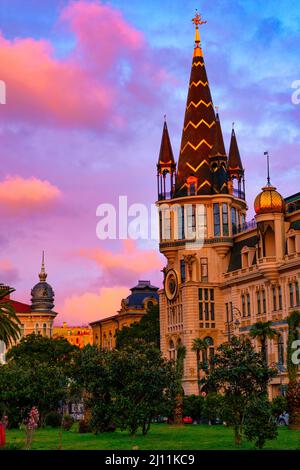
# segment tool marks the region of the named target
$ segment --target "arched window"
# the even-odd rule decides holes
[[[24,324],[21,324],[20,327],[20,336],[23,337],[24,335]]]
[[[38,322],[35,326],[35,334],[39,334],[39,325]]]
[[[214,355],[215,351],[214,346],[214,342],[212,337],[208,336],[204,338],[204,341],[207,343],[208,347],[208,358],[211,359]]]
[[[107,347],[107,338],[105,333],[103,336],[103,348],[106,349]]]
[[[112,334],[110,330],[109,335],[109,342],[108,347],[111,351],[112,347]]]
[[[45,322],[43,325],[43,336],[46,336],[47,334],[47,325]]]

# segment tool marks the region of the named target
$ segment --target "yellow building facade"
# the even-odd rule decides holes
[[[69,343],[83,349],[87,345],[93,345],[93,338],[92,329],[88,326],[70,326],[65,322],[60,326],[54,326],[53,331],[53,338],[62,338],[66,339]]]
[[[300,193],[284,199],[271,184],[268,174],[267,183],[254,201],[255,218],[246,223],[247,207],[245,192],[244,172],[234,127],[232,131],[228,155],[225,149],[219,115],[213,106],[200,40],[199,28],[203,23],[199,14],[193,19],[196,27],[195,43],[182,138],[178,163],[175,163],[166,121],[164,125],[157,169],[159,222],[160,226],[160,252],[165,255],[167,261],[164,271],[164,287],[159,292],[161,348],[165,358],[175,358],[178,344],[183,344],[186,348],[183,383],[185,394],[198,394],[196,353],[191,349],[195,338],[207,339],[209,346],[209,354],[213,354],[221,343],[230,339],[232,335],[248,335],[251,325],[259,321],[270,321],[278,334],[276,338],[268,341],[268,363],[277,366],[278,374],[271,383],[270,396],[275,396],[282,392],[287,383],[286,362],[287,336],[287,317],[292,310],[300,307],[299,287],[300,277]]]
[[[158,304],[158,288],[154,286],[148,281],[140,280],[137,285],[130,289],[131,293],[129,296],[121,301],[121,307],[117,314],[99,320],[91,323],[93,334],[93,343],[94,345],[104,349],[113,349],[116,345],[116,332],[124,327],[127,327],[134,323],[139,322],[142,318],[152,306]]]

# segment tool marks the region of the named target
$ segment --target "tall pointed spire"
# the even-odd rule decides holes
[[[227,158],[222,131],[221,126],[219,115],[217,110],[216,115],[216,121],[215,119],[216,125],[214,126],[214,130],[213,145],[209,155],[212,157],[218,157],[222,156]]]
[[[229,171],[243,171],[243,168],[241,160],[238,146],[235,132],[234,127],[234,122],[233,124],[229,153],[228,163],[228,167]]]
[[[45,282],[47,278],[47,274],[45,270],[45,263],[44,250],[42,253],[42,261],[41,270],[39,274],[39,278],[41,282]]]
[[[220,120],[218,112],[216,114],[216,119],[214,129],[213,145],[209,155],[210,165],[212,176],[212,185],[213,193],[228,193],[227,180],[227,157],[223,138]]]
[[[163,167],[168,167],[175,166],[175,162],[174,158],[168,130],[166,119],[166,116],[165,118],[163,128],[161,143],[159,156],[157,165],[161,170],[162,168]]]
[[[210,194],[212,190],[212,184],[209,160],[209,156],[213,143],[213,129],[215,125],[215,114],[206,72],[200,40],[199,26],[205,24],[198,12],[193,20],[196,28],[195,37],[195,45],[192,64],[186,108],[178,165],[178,171],[176,181],[176,196],[183,196],[188,194],[188,186],[187,179],[192,176],[197,179],[197,183],[196,194]]]
[[[174,158],[167,125],[165,115],[161,143],[158,161],[157,166],[157,179],[158,199],[168,199],[173,196],[174,190],[174,179],[176,171],[176,164]],[[167,175],[169,175],[168,180]]]

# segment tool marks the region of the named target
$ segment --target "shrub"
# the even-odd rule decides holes
[[[62,427],[64,430],[69,431],[71,428],[74,422],[74,419],[69,415],[64,415],[63,419],[62,420]]]
[[[277,419],[278,419],[280,415],[287,411],[288,406],[286,397],[282,396],[277,396],[272,400],[271,405],[272,415]]]
[[[191,395],[189,396],[184,396],[183,405],[183,415],[191,417],[194,420],[198,420],[199,422],[202,416],[204,404],[204,397],[200,395],[200,396],[195,395]]]
[[[60,427],[62,422],[62,417],[60,413],[56,412],[52,412],[48,413],[45,419],[45,423],[46,425],[51,427],[54,428]]]
[[[86,433],[90,432],[90,424],[87,420],[83,419],[79,421],[78,426],[78,432],[81,433]]]

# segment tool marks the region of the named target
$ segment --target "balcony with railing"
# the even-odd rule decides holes
[[[254,229],[257,227],[257,224],[255,219],[253,219],[249,221],[245,221],[244,223],[236,225],[233,225],[232,230],[233,235],[234,235],[238,234],[247,230]]]
[[[232,192],[233,196],[243,200],[245,200],[245,192],[239,189],[235,188],[233,188]]]

